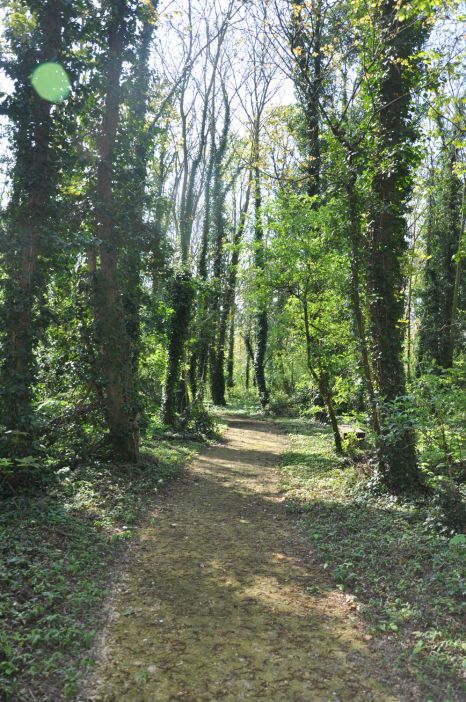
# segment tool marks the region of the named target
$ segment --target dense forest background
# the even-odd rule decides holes
[[[315,481],[303,511],[312,516],[313,543],[338,585],[366,598],[368,617],[383,635],[400,638],[411,667],[426,663],[422,679],[435,678],[431,700],[459,699],[460,611],[464,582],[466,363],[466,99],[465,4],[458,0],[3,0],[0,13],[0,547],[0,687],[11,700],[73,698],[79,659],[92,639],[115,541],[128,538],[161,483],[177,474],[197,441],[214,436],[220,408],[272,417],[301,432],[295,453],[284,459],[287,479],[303,502],[302,481]]]
[[[42,473],[107,449],[120,461],[138,462],[141,442],[160,425],[195,431],[209,429],[208,405],[257,396],[263,411],[293,411],[330,420],[338,453],[345,449],[338,426],[340,419],[364,424],[373,447],[372,482],[395,492],[423,490],[426,483],[447,486],[452,498],[465,471],[461,422],[465,408],[465,285],[464,274],[464,42],[460,3],[419,0],[256,2],[118,2],[56,2],[4,2],[2,62],[1,361],[2,484],[13,489]]]

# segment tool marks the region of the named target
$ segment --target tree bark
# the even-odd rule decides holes
[[[320,192],[321,153],[320,144],[320,108],[319,101],[322,88],[322,0],[314,0],[311,7],[313,29],[309,30],[309,21],[304,15],[309,4],[303,0],[292,0],[291,46],[295,59],[296,68],[295,79],[299,97],[305,116],[304,139],[306,150],[306,190],[310,196],[317,196]]]
[[[319,358],[318,361],[318,373],[315,369],[312,362],[313,355],[312,348],[312,339],[310,331],[307,300],[304,296],[303,303],[303,312],[306,347],[306,356],[308,369],[312,378],[317,385],[322,399],[326,406],[334,437],[335,449],[337,454],[342,454],[342,442],[334,407],[331,389],[327,373],[323,369]]]
[[[147,6],[143,11],[141,31],[137,45],[136,63],[132,75],[132,85],[128,101],[131,108],[128,124],[129,151],[128,155],[129,173],[132,186],[128,193],[124,208],[126,215],[122,226],[128,233],[126,250],[124,258],[123,301],[127,330],[131,345],[131,358],[134,378],[137,379],[140,344],[141,273],[141,251],[144,235],[144,210],[146,199],[147,166],[151,152],[152,136],[145,123],[149,100],[150,74],[149,62],[151,42],[154,30],[154,19]],[[152,7],[154,11],[158,3],[157,0],[152,0]],[[156,225],[160,229],[160,222]]]
[[[13,196],[9,207],[10,221],[9,231],[11,244],[6,244],[6,266],[9,272],[3,303],[4,358],[0,374],[2,399],[0,421],[14,436],[12,449],[16,455],[35,452],[32,446],[35,429],[32,403],[36,372],[35,349],[40,331],[35,307],[46,284],[47,274],[40,262],[43,252],[49,254],[47,241],[52,224],[53,198],[58,176],[55,156],[52,150],[53,115],[51,103],[39,97],[29,85],[28,64],[29,56],[24,56],[24,69],[20,57],[19,72],[24,72],[23,99],[29,110],[14,113],[13,119],[16,123],[16,164],[13,180]],[[61,2],[50,0],[44,3],[38,14],[38,20],[42,45],[37,53],[37,64],[57,59],[61,54],[62,35],[65,19]]]
[[[185,271],[176,274],[171,284],[172,288],[171,292],[173,311],[173,315],[170,323],[167,366],[161,412],[162,421],[169,426],[176,423],[176,411],[178,407],[177,399],[179,387],[181,362],[183,358],[185,343],[189,329],[194,292],[193,282],[190,273]],[[183,387],[182,392],[186,392]]]
[[[348,204],[349,229],[351,250],[350,265],[351,278],[350,282],[351,298],[361,360],[369,403],[371,423],[375,433],[380,435],[380,421],[373,375],[366,335],[366,323],[360,293],[361,288],[360,273],[362,254],[362,249],[360,219],[355,183],[356,175],[350,154],[349,159],[349,178],[346,185]]]
[[[212,397],[215,404],[226,405],[225,392],[227,384],[225,377],[225,349],[227,333],[228,319],[232,311],[234,304],[241,241],[244,233],[249,205],[251,188],[249,184],[246,191],[245,201],[240,214],[238,225],[233,237],[233,248],[231,258],[226,276],[225,287],[219,312],[217,337],[215,351],[212,357],[211,370]]]
[[[121,244],[115,226],[113,209],[114,205],[113,180],[115,148],[121,98],[120,81],[125,43],[125,27],[128,9],[125,0],[112,0],[108,31],[108,45],[107,66],[105,78],[106,92],[102,122],[98,142],[98,162],[95,206],[100,265],[95,273],[95,313],[98,337],[101,351],[101,371],[105,389],[105,410],[111,446],[117,458],[135,463],[139,456],[139,434],[130,339],[127,330],[119,278],[119,249]]]
[[[259,118],[256,118],[254,127],[253,162],[254,211],[255,220],[254,233],[255,257],[255,267],[260,273],[264,270],[265,264],[264,237],[262,215],[262,203],[260,163],[260,131]],[[267,386],[265,374],[265,361],[268,337],[268,317],[265,302],[260,298],[258,311],[255,318],[256,332],[256,350],[254,356],[254,365],[255,377],[261,405],[264,410],[269,402],[269,392]]]
[[[228,348],[227,371],[227,377],[226,384],[228,389],[231,390],[234,386],[234,358],[235,336],[235,308],[233,304],[230,315],[230,320],[229,337]]]
[[[405,250],[405,203],[410,191],[410,147],[414,132],[410,121],[410,96],[414,86],[408,74],[401,69],[401,64],[412,55],[421,42],[421,31],[415,23],[404,24],[398,20],[398,0],[383,0],[377,18],[382,46],[381,65],[379,83],[374,95],[378,137],[374,158],[369,210],[367,275],[369,308],[369,329],[371,338],[374,375],[378,389],[381,431],[378,449],[379,478],[393,492],[418,490],[420,480],[418,471],[414,431],[409,421],[397,405],[407,393],[402,356],[403,334],[402,321],[404,308],[401,260]],[[396,412],[396,429],[392,419]]]
[[[458,252],[462,234],[462,183],[454,171],[457,158],[455,147],[450,147],[450,153],[442,156],[439,173],[432,174],[431,183],[432,194],[429,203],[426,238],[426,251],[428,255],[424,270],[424,288],[422,294],[418,355],[421,364],[434,361],[441,368],[448,368],[452,367],[456,340],[456,302],[458,298],[460,258],[455,266],[454,255]]]

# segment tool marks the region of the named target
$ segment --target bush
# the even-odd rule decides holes
[[[413,385],[413,402],[412,413],[418,436],[418,443],[422,465],[430,471],[440,476],[444,475],[457,482],[466,480],[466,464],[464,458],[466,447],[466,438],[464,432],[464,418],[466,414],[466,359],[460,359],[453,368],[444,370],[434,367],[427,369]]]
[[[179,417],[180,428],[183,430],[201,437],[209,438],[214,436],[217,432],[218,428],[215,419],[200,401],[194,401]]]

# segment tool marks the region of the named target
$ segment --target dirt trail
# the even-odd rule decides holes
[[[274,702],[394,702],[399,699],[378,681],[377,661],[370,654],[343,595],[326,584],[307,559],[311,547],[297,531],[284,508],[278,487],[277,458],[286,446],[286,438],[270,423],[231,416],[223,444],[207,448],[192,464],[182,482],[176,484],[160,502],[133,549],[129,565],[110,603],[112,614],[99,647],[97,664],[80,699],[89,702],[186,702],[259,700]]]

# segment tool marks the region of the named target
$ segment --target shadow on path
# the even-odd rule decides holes
[[[322,580],[322,576],[309,562],[309,545],[298,533],[282,505],[275,466],[281,452],[286,448],[286,439],[271,423],[236,417],[230,420],[225,442],[205,449],[191,466],[184,481],[168,492],[144,529],[111,603],[111,617],[99,647],[97,665],[80,699],[95,702],[191,702],[256,700],[279,702],[393,702],[397,699],[380,682],[378,662],[371,656],[344,597]]]

